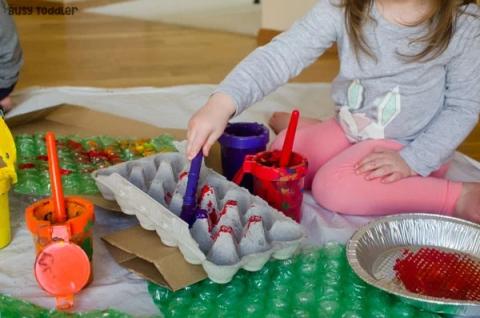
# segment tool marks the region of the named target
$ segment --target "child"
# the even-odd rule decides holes
[[[22,52],[14,24],[12,20],[7,6],[5,0],[0,0],[0,107],[7,111],[13,106],[9,95],[13,90],[18,78],[20,68],[22,64]]]
[[[460,217],[480,223],[480,184],[453,182],[443,178],[452,154],[477,123],[480,109],[480,9],[473,1],[425,0],[400,1],[393,0],[320,0],[314,8],[288,31],[278,36],[269,44],[254,51],[231,72],[206,103],[189,121],[187,154],[191,159],[201,148],[206,156],[211,146],[221,134],[228,120],[276,89],[317,59],[326,49],[336,42],[341,65],[339,74],[332,84],[332,96],[337,108],[337,117],[323,122],[306,119],[299,125],[294,150],[306,156],[310,164],[305,187],[311,189],[316,202],[329,209],[342,213],[360,215],[376,215],[409,212],[432,212]],[[269,122],[277,131],[286,127],[286,114],[277,114]],[[271,147],[280,148],[285,134],[281,132]]]

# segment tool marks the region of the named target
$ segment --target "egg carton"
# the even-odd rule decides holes
[[[124,213],[137,216],[141,226],[148,230],[156,231],[164,245],[179,248],[188,263],[201,264],[210,279],[218,283],[228,283],[240,268],[250,271],[259,271],[271,257],[278,259],[286,259],[292,256],[299,247],[306,234],[302,227],[279,211],[271,207],[260,197],[251,195],[247,190],[229,181],[225,177],[202,165],[197,194],[198,205],[201,210],[197,210],[195,223],[191,226],[180,217],[188,177],[189,163],[181,153],[162,153],[156,155],[120,164],[96,171],[92,174],[103,197],[108,200],[116,200]]]

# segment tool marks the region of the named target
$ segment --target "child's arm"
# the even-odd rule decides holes
[[[401,150],[400,154],[410,167],[420,175],[425,176],[438,169],[451,155],[472,130],[478,121],[480,109],[480,21],[474,21],[460,42],[459,54],[448,63],[447,67],[445,100],[443,109],[425,131],[411,143]]]
[[[19,72],[23,61],[22,58],[22,51],[19,42],[14,23],[10,16],[6,5],[4,1],[0,0],[0,78],[0,105],[6,109],[11,108],[9,96],[15,85],[18,79]]]
[[[269,44],[254,51],[235,68],[218,87],[216,92],[221,92],[233,97],[237,108],[237,114],[272,92],[292,78],[296,76],[305,68],[317,60],[327,48],[331,47],[341,33],[342,21],[342,9],[333,5],[337,1],[327,0],[322,0],[304,17],[293,25],[291,29],[274,38]]]
[[[248,107],[272,92],[291,78],[297,75],[306,67],[312,63],[328,48],[336,41],[341,31],[343,10],[339,7],[335,6],[336,0],[320,0],[314,8],[304,17],[293,25],[291,29],[278,36],[269,44],[254,51],[241,62],[225,79],[215,91],[208,103],[190,119],[187,153],[189,158],[193,158],[201,148],[206,156],[211,145],[222,133],[228,120],[232,115],[240,113]],[[213,122],[208,118],[216,118],[220,122]]]

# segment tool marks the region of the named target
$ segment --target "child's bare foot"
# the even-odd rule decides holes
[[[289,122],[291,114],[286,112],[274,112],[270,118],[268,123],[271,129],[277,134],[288,127]],[[321,122],[320,120],[311,118],[303,117],[300,118],[297,128],[298,127],[299,128],[305,125],[315,124]]]
[[[463,189],[461,195],[456,204],[454,216],[471,221],[476,223],[480,223],[480,183],[464,183]]]

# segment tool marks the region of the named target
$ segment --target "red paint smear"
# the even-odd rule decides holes
[[[217,214],[215,209],[211,209],[213,210],[209,213],[210,224],[211,222],[212,226],[217,224],[219,222],[219,218]]]
[[[35,168],[35,164],[33,163],[25,163],[23,164],[19,164],[18,168],[21,170],[24,170],[31,169]]]
[[[271,167],[279,167],[279,159],[280,161],[281,152],[279,151],[269,151],[271,152],[266,152],[261,156],[257,157],[257,162],[260,164],[264,166]]]
[[[96,158],[104,159],[108,159],[108,153],[104,152],[106,151],[101,151],[91,150],[87,152],[86,153],[90,159],[98,159]]]
[[[262,221],[262,217],[257,215],[253,215],[249,217],[247,225],[247,231],[248,231],[251,225],[252,224],[257,223]]]
[[[179,176],[179,180],[183,179],[184,178],[188,175],[188,172],[187,171],[183,171]]]
[[[217,224],[218,220],[218,218],[215,207],[214,206],[214,200],[210,200],[206,202],[206,207],[210,221],[213,225]],[[214,192],[213,187],[211,187],[211,186],[207,184],[202,187],[200,192],[201,192],[200,196],[197,201],[200,205],[202,202],[208,194],[213,194]]]
[[[233,233],[233,228],[229,226],[222,225],[218,231],[216,233],[212,239],[215,241],[220,235],[222,233],[229,233],[231,236]]]
[[[172,199],[172,194],[173,193],[167,192],[164,197],[164,201],[165,201],[167,205],[170,205],[170,203]]]
[[[37,159],[40,160],[44,161],[48,161],[48,156],[46,155],[41,155],[37,156]]]
[[[234,200],[228,200],[225,204],[223,208],[220,213],[220,219],[227,213],[229,208],[233,207],[237,207],[238,206],[238,202]]]
[[[103,160],[107,161],[111,163],[117,163],[122,161],[118,155],[104,151],[89,150],[91,151],[81,153],[86,156],[87,156],[89,160],[93,162],[94,161]]]
[[[257,215],[253,215],[249,217],[248,221],[249,223],[253,223],[262,221],[262,217]]]
[[[73,150],[75,150],[79,151],[83,150],[83,147],[81,143],[71,140],[68,140],[67,145],[67,147]]]
[[[465,255],[444,252],[431,248],[423,248],[416,252],[405,250],[403,254],[402,258],[396,260],[394,267],[396,273],[396,277],[403,283],[406,289],[412,292],[428,296],[440,298],[446,298],[455,300],[480,301],[480,263]]]
[[[201,190],[201,193],[200,198],[202,198],[210,192],[213,192],[212,187],[208,185],[204,185]]]
[[[60,174],[63,175],[68,175],[72,173],[72,171],[68,169],[66,169],[60,168]]]
[[[234,206],[238,206],[238,202],[235,200],[228,200],[225,204],[225,206],[230,206],[228,207]]]

